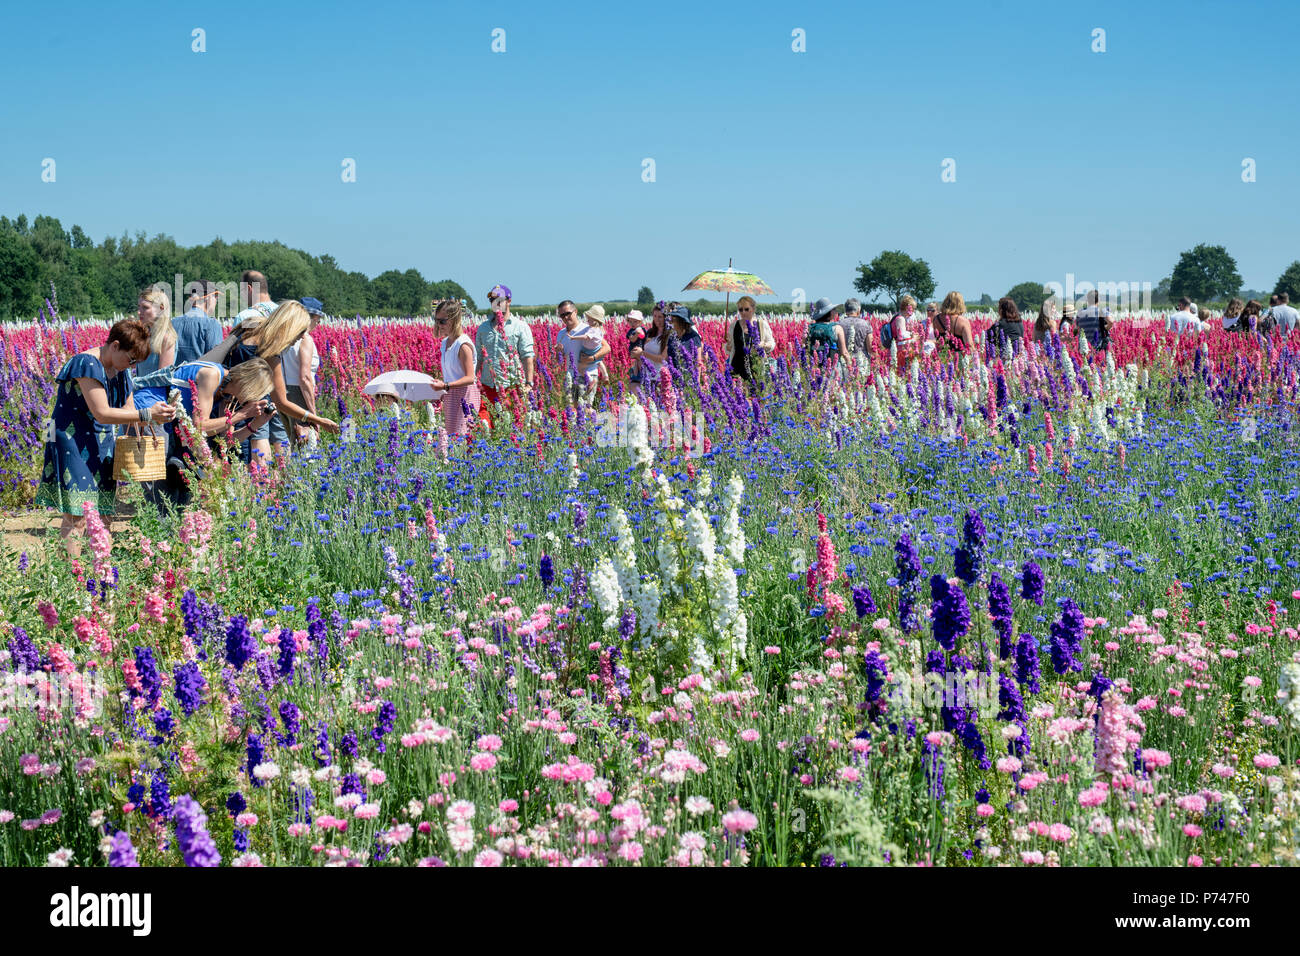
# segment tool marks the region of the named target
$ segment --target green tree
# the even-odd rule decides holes
[[[638,291],[636,301],[637,306],[648,306],[653,307],[655,300],[653,292],[649,286],[642,286]]]
[[[926,299],[934,293],[935,283],[929,266],[924,260],[914,259],[900,250],[881,252],[869,265],[859,264],[857,277],[854,281],[854,288],[865,298],[869,298],[877,290],[883,291],[892,298],[894,308],[898,308],[899,301],[904,294],[909,294],[919,301]]]
[[[980,307],[990,307],[995,304],[993,298],[987,293],[982,293],[977,303],[976,304]]]
[[[1037,310],[1048,296],[1042,283],[1030,282],[1021,282],[1011,288],[1005,295],[1015,302],[1018,309],[1022,312],[1029,310]]]
[[[1286,293],[1293,303],[1300,300],[1300,260],[1292,262],[1277,280],[1273,293],[1277,294]]]
[[[1225,299],[1234,295],[1242,287],[1242,280],[1238,272],[1236,263],[1223,246],[1213,246],[1199,244],[1192,249],[1183,252],[1170,277],[1170,295],[1175,298],[1185,296],[1195,301],[1207,302]]]
[[[16,229],[0,229],[0,318],[11,319],[29,318],[35,315],[40,303],[39,259],[32,247]]]

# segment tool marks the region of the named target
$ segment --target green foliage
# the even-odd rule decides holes
[[[335,315],[366,314],[412,315],[427,312],[433,298],[464,298],[472,310],[476,306],[461,285],[450,279],[433,282],[425,279],[416,269],[390,270],[371,280],[362,272],[345,272],[329,254],[314,256],[276,241],[238,241],[231,244],[217,237],[205,246],[183,247],[167,235],[106,237],[98,247],[77,224],[67,232],[57,218],[40,215],[31,224],[23,214],[13,221],[0,216],[0,319],[33,318],[53,283],[62,313],[84,317],[133,313],[139,289],[158,282],[171,286],[179,273],[185,282],[203,278],[220,283],[236,283],[242,270],[255,269],[268,275],[272,297],[278,300],[316,296]]]
[[[1035,311],[1041,307],[1043,301],[1048,297],[1042,283],[1032,282],[1021,282],[1011,288],[1005,295],[1014,301],[1018,309],[1023,313],[1031,310]]]
[[[1203,302],[1222,299],[1233,295],[1243,286],[1235,261],[1223,246],[1209,246],[1202,243],[1182,253],[1170,279],[1170,296],[1176,298],[1186,296],[1194,301]]]
[[[882,252],[868,265],[859,264],[858,276],[854,281],[854,288],[864,296],[871,296],[877,289],[889,295],[896,309],[903,294],[910,294],[920,302],[934,294],[936,286],[929,266],[924,260],[914,259],[900,250]]]
[[[643,306],[648,306],[653,307],[655,300],[653,292],[649,286],[643,286],[638,290],[636,302],[638,307]]]
[[[1277,294],[1286,293],[1293,303],[1300,299],[1300,260],[1292,262],[1277,280],[1273,293]]]

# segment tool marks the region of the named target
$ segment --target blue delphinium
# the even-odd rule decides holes
[[[968,586],[974,585],[979,579],[986,549],[986,531],[981,515],[977,511],[971,510],[966,513],[963,525],[963,544],[956,550],[955,557],[956,576]]]
[[[540,559],[539,564],[539,577],[545,587],[550,587],[554,579],[554,569],[553,560],[549,554],[543,554]]]
[[[277,668],[279,676],[288,682],[292,682],[293,673],[296,655],[296,643],[291,629],[282,628],[279,635],[279,652],[277,662]]]
[[[877,608],[870,590],[866,582],[852,586],[852,599],[857,616],[860,620],[867,615],[876,612]]]
[[[156,707],[161,697],[162,682],[152,648],[137,646],[134,650],[136,668],[143,691],[144,698],[150,708]]]
[[[119,830],[111,839],[108,861],[108,866],[118,868],[139,867],[134,847],[127,832]]]

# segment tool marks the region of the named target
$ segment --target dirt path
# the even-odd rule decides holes
[[[54,511],[20,511],[0,515],[0,540],[6,548],[18,553],[25,551],[31,552],[33,557],[40,551],[46,542],[53,544],[58,543],[60,516]],[[126,529],[130,521],[130,514],[121,514],[113,517],[109,527],[111,533],[116,534]]]

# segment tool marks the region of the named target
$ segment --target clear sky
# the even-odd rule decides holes
[[[511,285],[517,303],[632,297],[643,284],[670,298],[697,272],[734,263],[765,278],[782,298],[850,295],[857,264],[894,247],[929,261],[940,289],[999,295],[1019,281],[1157,281],[1170,273],[1180,251],[1200,242],[1221,243],[1236,257],[1246,287],[1268,288],[1299,253],[1300,137],[1296,132],[1298,2],[1251,2],[945,2],[472,3],[292,2],[64,3],[6,3],[0,17],[4,89],[0,102],[0,213],[51,214],[99,239],[127,231],[166,232],[187,246],[213,239],[276,239],[366,273],[416,267],[429,279],[454,278],[478,298],[496,281]],[[194,28],[206,30],[206,53],[192,52]],[[43,159],[56,160],[56,182],[41,180]],[[956,182],[941,182],[942,163],[955,159]],[[340,179],[345,157],[356,162],[356,182]],[[1246,157],[1256,160],[1256,182],[1241,181]],[[1092,52],[1095,28],[1105,29],[1105,53]],[[505,30],[505,53],[492,52],[495,28]],[[795,29],[804,30],[806,53],[793,52]],[[655,182],[642,181],[646,158],[654,159]]]

